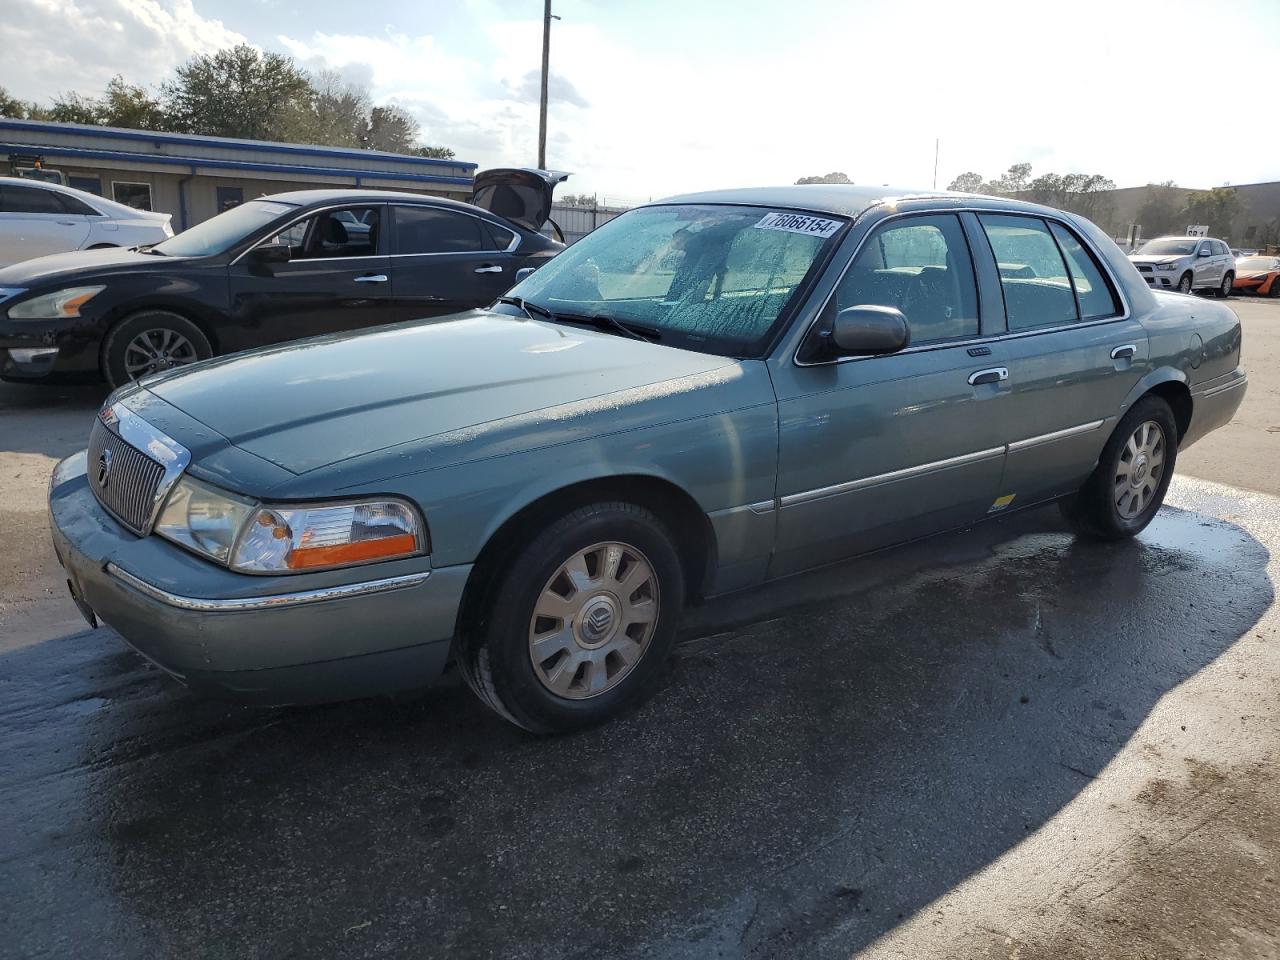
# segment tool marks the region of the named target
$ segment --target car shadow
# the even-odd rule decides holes
[[[532,739],[487,713],[456,683],[419,697],[267,711],[200,701],[144,665],[107,630],[44,643],[0,657],[0,749],[12,762],[0,799],[0,898],[15,955],[95,953],[164,956],[847,957],[994,861],[1050,819],[1104,771],[1160,699],[1244,637],[1273,601],[1265,547],[1238,526],[1170,508],[1137,540],[1109,545],[1070,538],[1051,511],[1032,511],[712,602],[691,614],[659,695],[615,723],[572,737]]]
[[[60,459],[85,447],[94,415],[111,390],[104,383],[24,384],[0,382],[0,453],[10,452],[46,455],[54,459]]]

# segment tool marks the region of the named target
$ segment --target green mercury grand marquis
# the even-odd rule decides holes
[[[685,604],[1005,512],[1055,500],[1081,534],[1114,539],[1139,533],[1160,507],[1180,449],[1231,419],[1245,392],[1240,322],[1227,305],[1150,289],[1116,246],[1088,220],[1049,208],[977,196],[838,186],[713,191],[654,203],[621,215],[527,277],[487,310],[273,347],[151,376],[115,392],[100,411],[86,450],[56,466],[49,494],[54,546],[90,624],[100,617],[145,656],[191,687],[271,703],[347,698],[427,685],[454,663],[484,703],[528,731],[566,731],[610,717],[655,689]]]

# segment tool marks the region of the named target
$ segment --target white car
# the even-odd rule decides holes
[[[0,267],[37,257],[76,250],[110,247],[131,247],[157,243],[173,235],[169,214],[140,210],[62,185],[24,178],[0,177]]]
[[[1190,293],[1194,290],[1211,290],[1220,297],[1228,297],[1232,290],[1235,273],[1235,259],[1226,243],[1216,238],[1188,236],[1167,236],[1148,241],[1135,253],[1128,256],[1148,285],[1156,289],[1176,290],[1183,293]]]

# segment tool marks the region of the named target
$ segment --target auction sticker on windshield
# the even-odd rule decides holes
[[[842,226],[840,221],[793,213],[770,212],[753,226],[760,229],[779,230],[824,238],[830,237]]]

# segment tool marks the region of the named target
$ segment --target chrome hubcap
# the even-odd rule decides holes
[[[148,374],[195,362],[199,358],[194,345],[185,337],[176,331],[164,327],[141,332],[131,341],[125,350],[124,363],[127,375],[132,380]]]
[[[1164,469],[1165,439],[1161,426],[1153,421],[1144,421],[1132,434],[1121,453],[1114,484],[1114,501],[1119,515],[1125,519],[1134,519],[1150,504],[1160,484]]]
[[[538,679],[552,692],[567,699],[588,699],[612,689],[630,673],[648,648],[657,624],[659,603],[658,580],[648,559],[632,545],[607,541],[587,548],[567,559],[548,580],[538,597],[530,623],[528,640],[531,661]]]

